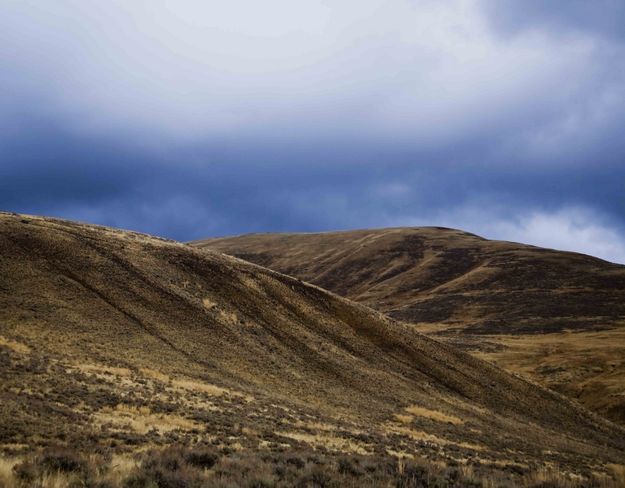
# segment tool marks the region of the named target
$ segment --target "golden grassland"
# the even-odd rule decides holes
[[[491,361],[508,370],[525,375],[537,382],[577,400],[585,406],[619,422],[625,423],[625,345],[625,326],[607,331],[591,332],[566,332],[542,335],[498,336],[484,336],[485,341],[502,345],[500,350],[481,351],[476,349],[475,354],[479,357]]]
[[[193,246],[227,253],[297,277],[416,325],[419,331],[455,345],[573,398],[588,408],[618,423],[625,424],[625,367],[624,363],[625,297],[625,267],[580,254],[555,251],[508,242],[490,241],[459,230],[429,227],[425,228],[402,228],[304,234],[254,234],[193,242]]]
[[[109,486],[128,482],[107,480],[116,470],[115,458],[143,483],[126,486],[151,486],[157,476],[193,481],[197,486],[247,486],[338,486],[417,486],[424,479],[442,486],[462,486],[471,472],[481,487],[489,478],[514,487],[542,469],[550,469],[564,480],[618,479],[612,466],[622,464],[625,448],[625,431],[562,397],[463,352],[417,333],[415,328],[296,279],[226,256],[193,249],[186,245],[129,232],[38,217],[0,214],[0,417],[0,450],[4,456],[3,472],[14,482],[53,487],[63,477],[78,480],[106,478]],[[194,465],[198,448],[206,459],[218,458],[217,471]],[[253,485],[256,476],[268,482]]]

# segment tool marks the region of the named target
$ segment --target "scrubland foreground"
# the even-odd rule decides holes
[[[309,284],[235,258],[136,233],[45,218],[2,213],[0,219],[0,448],[5,458],[0,465],[0,482],[8,486],[124,486],[128,487],[257,486],[620,486],[625,458],[625,431],[564,397],[417,332],[415,328]]]
[[[581,403],[588,408],[618,423],[625,424],[625,267],[581,254],[551,250],[515,243],[488,240],[472,234],[453,229],[424,227],[302,234],[255,234],[198,241],[191,245],[233,255],[315,284],[401,320],[413,323],[420,331],[494,362],[509,371],[522,374]]]

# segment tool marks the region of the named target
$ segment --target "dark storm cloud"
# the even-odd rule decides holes
[[[504,166],[476,160],[486,155],[476,143],[434,151],[361,145],[358,150],[351,147],[302,145],[278,147],[242,141],[235,145],[198,146],[165,153],[134,148],[98,138],[77,138],[52,130],[48,133],[41,127],[28,137],[14,141],[3,156],[0,172],[2,208],[9,210],[69,217],[140,230],[183,240],[215,235],[271,230],[309,231],[386,225],[401,216],[419,218],[422,223],[435,225],[443,212],[453,212],[464,206],[479,206],[500,218],[512,217],[519,208],[555,211],[564,203],[568,205],[599,207],[614,225],[621,226],[625,206],[622,198],[625,167],[614,160],[610,164],[542,167],[525,167],[514,162]],[[250,165],[250,159],[263,163]],[[294,157],[300,164],[289,164]]]
[[[38,207],[50,205],[55,201],[64,201],[65,203],[90,201],[95,203],[132,192],[136,180],[143,176],[144,168],[136,165],[137,155],[125,150],[121,147],[114,148],[100,145],[95,146],[87,141],[70,137],[66,134],[53,131],[47,132],[42,128],[33,131],[27,136],[22,136],[14,139],[4,146],[0,161],[0,189],[2,196],[2,202],[5,207],[17,207],[27,205]]]
[[[253,231],[306,231],[393,225],[451,225],[496,238],[524,240],[541,245],[572,248],[625,262],[625,137],[625,72],[621,2],[455,1],[362,0],[331,5],[326,2],[307,2],[302,12],[284,0],[270,0],[262,6],[242,0],[214,5],[196,0],[151,3],[149,11],[140,3],[95,0],[87,9],[81,1],[64,0],[52,7],[27,0],[0,6],[0,64],[0,208],[7,210],[53,215],[140,230],[182,240]]]

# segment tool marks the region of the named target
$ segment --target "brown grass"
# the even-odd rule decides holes
[[[525,374],[542,385],[554,388],[613,421],[625,425],[625,316],[625,267],[578,254],[548,250],[514,243],[491,241],[458,230],[435,228],[395,228],[340,232],[295,234],[255,234],[193,242],[193,246],[224,252],[294,276],[375,308],[399,319],[414,323],[420,331],[464,348],[513,372]]]
[[[279,432],[278,435],[304,442],[309,445],[315,447],[324,447],[331,451],[342,453],[352,453],[365,455],[369,453],[368,446],[362,443],[347,439],[342,438],[328,434],[321,433],[311,434],[299,432]]]
[[[616,421],[625,422],[625,351],[625,327],[602,332],[568,332],[544,335],[500,336],[485,336],[483,340],[503,345],[500,350],[484,351],[474,351],[477,356],[495,363],[510,371],[525,375],[537,382],[577,399],[586,406]]]
[[[574,475],[545,466],[525,472],[499,471],[483,464],[458,464],[451,466],[408,455],[386,455],[366,456],[354,454],[335,456],[308,450],[248,453],[231,452],[223,453],[206,446],[187,448],[172,446],[168,448],[106,458],[98,454],[80,454],[65,450],[57,453],[51,450],[19,460],[0,459],[0,478],[3,488],[67,488],[79,486],[100,486],[109,488],[144,487],[223,487],[227,486],[266,487],[318,486],[369,487],[392,486],[410,488],[475,488],[532,487],[569,488],[587,486],[598,488],[618,488],[622,480],[594,474],[584,476]],[[74,464],[64,465],[60,470],[50,466],[46,460],[51,455],[72,460]]]
[[[52,445],[73,446],[82,451],[121,454],[175,445],[191,446],[201,442],[244,456],[301,449],[335,457],[351,451],[375,454],[394,452],[453,465],[478,456],[494,465],[553,463],[557,468],[574,466],[578,472],[623,459],[625,436],[621,430],[560,397],[460,351],[419,334],[413,327],[295,279],[222,255],[196,250],[186,245],[142,235],[49,219],[28,219],[0,213],[0,274],[5,280],[0,288],[0,335],[16,343],[27,344],[31,351],[0,344],[0,437],[7,455],[24,455]],[[201,301],[208,296],[219,305],[208,309]],[[222,315],[220,311],[236,311],[236,318]],[[395,414],[413,417],[401,423]]]
[[[200,428],[199,424],[190,420],[177,415],[167,414],[157,414],[151,413],[150,408],[146,406],[142,407],[136,407],[122,404],[118,404],[115,408],[105,408],[93,415],[95,422],[100,425],[107,424],[111,424],[117,428],[130,429],[139,434],[145,434],[153,430],[161,432],[167,432],[175,430],[189,431]]]
[[[19,458],[4,458],[0,457],[0,487],[8,487],[15,484],[14,480],[14,476],[13,467],[20,462]]]
[[[19,354],[26,354],[30,353],[30,348],[26,345],[22,343],[0,336],[0,346],[4,346]]]
[[[455,416],[446,414],[442,412],[425,408],[417,405],[413,405],[405,408],[405,411],[413,415],[430,419],[435,421],[454,424],[455,425],[460,425],[464,423],[463,420]]]

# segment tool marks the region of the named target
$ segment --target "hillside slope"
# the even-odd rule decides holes
[[[224,252],[302,279],[378,309],[394,317],[412,322],[445,324],[448,331],[495,334],[556,332],[564,330],[598,330],[625,324],[625,267],[580,254],[550,250],[514,243],[488,240],[457,230],[438,228],[400,228],[390,229],[311,234],[253,234],[236,237],[196,241],[194,245]]]
[[[571,470],[602,469],[605,463],[621,462],[625,454],[625,432],[558,395],[505,372],[492,365],[417,333],[414,328],[300,281],[221,254],[195,250],[186,245],[131,232],[36,217],[0,213],[0,449],[12,451],[50,444],[121,446],[128,448],[207,439],[239,449],[264,449],[268,446],[308,444],[321,449],[367,453],[396,452],[464,463],[468,458],[509,467],[550,461]]]
[[[625,267],[580,254],[550,250],[514,243],[488,240],[462,231],[442,228],[396,228],[388,229],[308,234],[257,234],[197,241],[192,245],[224,252],[302,279],[379,310],[393,317],[416,324],[419,329],[471,350],[511,370],[531,375],[534,379],[577,399],[589,407],[617,421],[625,422]]]

